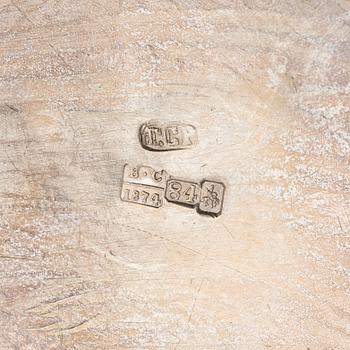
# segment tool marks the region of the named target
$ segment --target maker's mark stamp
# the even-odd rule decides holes
[[[156,151],[165,151],[185,149],[191,148],[197,145],[198,141],[197,132],[194,126],[189,124],[173,123],[163,123],[155,121],[149,122],[141,125],[139,133],[140,142],[145,149]]]
[[[165,189],[168,176],[167,172],[163,170],[159,171],[147,166],[131,166],[127,164],[124,167],[122,189],[121,194],[121,198],[123,201],[130,202],[153,207],[158,208],[163,206]]]
[[[127,163],[124,167],[123,180],[125,182],[129,182],[158,187],[164,189],[165,189],[167,180],[169,177],[165,170],[161,170],[157,171],[151,167],[147,166],[132,166]]]

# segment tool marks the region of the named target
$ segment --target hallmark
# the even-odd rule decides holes
[[[163,123],[155,121],[153,121],[142,124],[140,128],[139,135],[142,146],[146,149],[154,151],[165,151],[187,149],[191,148],[197,145],[198,141],[197,132],[194,126],[189,124],[173,123]]]
[[[163,170],[157,171],[149,166],[131,166],[127,164],[124,166],[122,187],[121,194],[121,198],[123,201],[135,203],[152,207],[157,208],[161,207],[163,205],[166,182],[168,178],[167,172]]]
[[[195,206],[199,203],[200,199],[201,190],[200,185],[194,182],[187,181],[174,179],[168,180],[165,194],[165,198],[170,202],[174,202],[180,204],[191,206]]]
[[[132,183],[123,183],[121,197],[123,201],[135,203],[152,207],[158,208],[162,206],[163,202],[164,191],[160,188],[154,188],[138,184]]]
[[[196,208],[198,213],[217,217],[222,214],[225,190],[225,185],[220,182],[208,180],[204,180],[200,183],[186,180],[182,180],[172,177],[164,170],[156,170],[148,166],[132,166],[126,163],[123,170],[123,176],[121,196],[122,201],[135,203],[156,208],[159,208],[163,206],[165,199],[169,202],[189,207]]]
[[[165,189],[167,180],[169,176],[165,170],[161,170],[157,171],[151,167],[147,166],[132,166],[126,163],[124,167],[123,180],[125,182],[129,182],[158,187],[164,189]]]
[[[225,185],[223,183],[214,181],[204,180],[201,184],[201,196],[198,208],[199,213],[207,214],[215,216],[219,216],[221,214],[223,205],[225,189]]]

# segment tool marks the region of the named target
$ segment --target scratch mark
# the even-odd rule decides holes
[[[78,240],[78,247],[80,250],[81,246],[81,239],[82,233],[80,228],[79,227]]]
[[[38,305],[33,306],[26,309],[26,311],[31,311],[41,307],[44,303],[44,305],[49,305],[61,302],[62,301],[76,297],[80,297],[80,296],[88,294],[90,292],[84,292],[86,293],[74,294],[72,293],[68,295],[61,298],[53,298],[50,300],[43,301],[43,302]],[[48,313],[46,312],[42,313],[40,313],[40,315],[44,315]]]
[[[211,261],[217,265],[225,268],[233,272],[238,273],[246,278],[247,280],[251,281],[255,281],[257,280],[245,274],[241,271],[221,262],[217,261],[217,259],[211,257],[201,252],[182,244],[165,237],[161,235],[154,234],[148,231],[141,229],[129,225],[118,223],[122,226],[123,226],[142,232],[146,233],[148,235],[153,238],[158,238],[165,241],[178,246],[189,251],[206,258],[210,261]],[[261,280],[261,282],[266,284],[266,282]]]
[[[338,223],[342,232],[344,233],[344,232],[340,219],[338,215],[337,217]]]
[[[21,13],[24,18],[34,26],[36,25],[32,22],[32,21],[28,16],[25,11],[24,11],[17,5],[16,4],[13,0],[11,0],[11,4]]]
[[[74,329],[83,325],[90,321],[88,318],[87,320],[85,320],[74,325],[66,328],[61,328],[60,331],[63,331],[61,332]]]
[[[187,323],[190,323],[193,313],[195,306],[201,290],[204,280],[204,278],[203,278],[198,289],[192,305],[189,317]]]
[[[111,15],[111,11],[106,8],[105,6],[100,3],[96,1],[92,1],[93,4],[98,8],[102,8],[107,16],[110,15]]]
[[[7,312],[3,310],[0,310],[0,312],[8,316],[9,317],[14,316],[12,314]]]
[[[287,76],[289,76],[292,83],[293,88],[295,93],[299,92],[298,91],[295,81],[295,78],[291,75],[287,74]]]
[[[8,160],[16,171],[21,171],[16,165],[14,161],[12,160],[7,151],[6,146],[4,149],[6,156]]]
[[[232,233],[223,222],[222,225],[228,233],[230,236],[233,241],[234,239],[234,237]]]
[[[6,106],[13,111],[17,113],[19,112],[19,109],[15,108],[15,107],[10,105],[6,103],[5,102],[5,106]]]
[[[204,278],[202,279],[193,301],[190,312],[186,325],[188,326],[191,320],[197,301],[198,298],[204,281]],[[176,350],[178,347],[181,341],[181,338],[180,338],[174,348],[174,350]]]
[[[4,255],[0,255],[0,258],[5,259],[18,259],[25,260],[38,261],[38,259],[36,259],[24,256],[16,256]]]
[[[87,292],[85,293],[76,294],[72,293],[67,296],[61,297],[63,298],[54,298],[51,300],[46,301],[43,303],[48,304],[52,304],[65,300],[75,297],[78,297],[89,293]]]
[[[44,330],[46,328],[58,323],[60,321],[55,321],[53,322],[48,324],[37,328],[26,328],[26,330]]]
[[[73,69],[72,68],[67,62],[58,50],[50,43],[48,43],[48,44],[56,54],[63,63],[70,71],[72,73],[73,73]]]

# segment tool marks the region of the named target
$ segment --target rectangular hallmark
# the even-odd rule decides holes
[[[168,180],[165,195],[166,199],[170,202],[174,202],[180,204],[191,206],[195,206],[199,203],[201,191],[200,185],[194,182],[187,181],[175,179]]]
[[[200,213],[213,215],[218,216],[221,214],[223,205],[225,189],[225,185],[223,183],[214,181],[204,180],[201,184],[201,195],[198,210]]]
[[[123,181],[126,182],[136,183],[144,185],[154,186],[165,189],[168,177],[168,173],[164,170],[157,171],[151,167],[147,166],[130,166],[129,164],[125,164],[124,169],[123,177]]]
[[[152,121],[147,123],[142,124],[140,128],[139,134],[141,145],[146,149],[156,151],[164,151],[186,149],[194,147],[198,142],[197,132],[195,127],[189,124],[171,123],[163,123],[155,121]]]
[[[122,189],[121,194],[121,198],[123,201],[130,202],[153,207],[158,208],[163,206],[166,183],[168,176],[167,172],[163,170],[157,171],[149,166],[131,166],[127,164],[124,167]]]
[[[199,213],[217,217],[222,213],[225,190],[225,185],[220,182],[208,180],[203,180],[200,184],[196,182],[170,177],[168,173],[164,170],[156,170],[148,166],[132,166],[126,163],[123,172],[123,177],[121,195],[121,200],[127,202],[135,203],[156,208],[163,206],[165,199],[170,202],[196,209]]]
[[[128,183],[124,182],[122,186],[121,198],[123,201],[135,203],[152,207],[157,208],[161,207],[163,203],[164,189],[133,183]]]

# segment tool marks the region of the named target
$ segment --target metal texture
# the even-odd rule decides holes
[[[349,350],[350,318],[350,59],[350,0],[140,0],[136,1],[86,0],[0,0],[0,350]],[[124,163],[150,165],[180,179],[200,184],[203,179],[225,183],[223,210],[221,216],[198,215],[195,207],[187,208],[165,200],[162,207],[154,210],[151,193],[133,201],[147,201],[147,206],[121,201]],[[139,141],[139,126],[155,118],[164,126],[170,121],[196,126],[199,143],[183,151],[148,152]],[[124,192],[152,187],[159,177],[134,178],[128,174]],[[155,187],[164,194],[166,181]],[[202,197],[210,197],[206,189]]]

